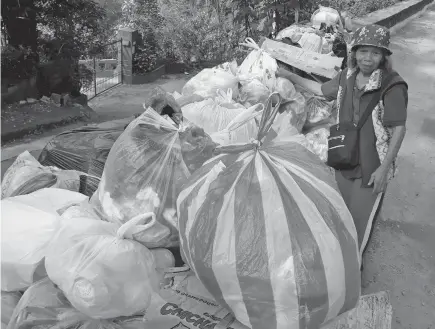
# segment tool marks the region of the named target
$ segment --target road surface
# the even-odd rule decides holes
[[[409,84],[409,103],[407,133],[399,157],[399,173],[397,178],[390,184],[382,212],[382,219],[375,224],[375,233],[365,258],[363,278],[363,294],[384,290],[390,292],[394,312],[392,329],[424,329],[435,328],[435,9],[433,5],[423,16],[409,23],[392,38],[392,45],[394,66]],[[149,85],[142,86],[122,86],[92,100],[90,106],[108,120],[127,117],[142,110],[141,106],[151,89]],[[26,141],[2,151],[2,160],[29,147],[37,155],[51,136],[47,135],[43,140]],[[186,80],[181,79],[161,82],[168,91],[179,90]],[[2,162],[2,175],[5,169],[12,161]]]

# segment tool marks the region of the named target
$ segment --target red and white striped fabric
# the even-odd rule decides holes
[[[360,261],[355,227],[330,170],[317,157],[303,146],[296,135],[282,140],[268,140],[267,133],[276,115],[278,106],[272,108],[270,98],[261,121],[258,140],[249,145],[235,145],[220,148],[221,154],[210,160],[189,178],[177,200],[181,246],[189,265],[206,288],[222,306],[230,309],[241,323],[253,329],[287,329],[318,328],[321,324],[354,307],[360,295]]]

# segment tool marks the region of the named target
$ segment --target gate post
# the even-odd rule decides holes
[[[122,83],[127,84],[132,84],[133,77],[132,66],[134,47],[135,36],[138,32],[136,30],[129,28],[121,28],[118,32],[118,39],[121,39],[122,41],[118,43],[118,69],[120,70],[121,78]]]

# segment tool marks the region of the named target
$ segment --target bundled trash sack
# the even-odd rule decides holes
[[[46,256],[45,263],[48,276],[63,292],[69,301],[76,309],[92,318],[112,318],[120,316],[129,316],[145,310],[149,307],[152,295],[159,291],[159,281],[153,255],[144,245],[132,240],[135,233],[146,232],[155,225],[156,219],[154,213],[146,213],[138,216],[120,227],[116,224],[87,218],[62,219],[59,229],[53,238]]]
[[[261,49],[255,42],[252,38],[247,38],[244,43],[240,44],[244,46],[253,49],[245,59],[242,63],[238,69],[238,75],[243,85],[243,81],[250,81],[253,79],[257,79],[270,90],[272,90],[275,83],[275,78],[278,67],[277,61],[272,57]]]
[[[326,163],[327,159],[328,147],[328,140],[330,133],[329,129],[329,125],[324,125],[322,126],[316,127],[307,132],[305,136],[309,143],[308,148],[310,150],[317,155],[318,155],[322,162]]]
[[[338,11],[332,8],[319,5],[319,9],[318,9],[312,14],[311,18],[311,22],[312,26],[320,30],[322,23],[326,25],[327,26],[337,27],[338,26],[343,27],[343,25]]]
[[[272,129],[280,135],[282,133],[287,133],[292,130],[295,134],[299,134],[301,132],[307,117],[305,106],[305,98],[298,92],[297,92],[294,86],[288,79],[282,78],[277,78],[275,84],[274,91],[280,94],[281,100],[281,104],[279,108],[279,113],[273,124]]]
[[[232,60],[234,61],[222,63],[213,68],[218,69],[220,69],[230,73],[234,75],[235,76],[237,75],[238,65],[236,60]]]
[[[246,110],[244,106],[233,101],[231,89],[226,92],[218,91],[218,96],[214,99],[207,99],[201,102],[193,103],[183,107],[183,116],[191,122],[204,129],[205,132],[210,135],[215,142],[222,142],[222,140],[215,140],[214,136],[218,135],[228,127],[228,126],[235,118]],[[252,119],[236,129],[228,136],[233,143],[245,143],[250,141],[258,133],[258,124]]]
[[[64,189],[77,192],[81,191],[81,176],[86,176],[86,174],[75,170],[61,170],[55,167],[46,167],[41,165],[27,150],[19,155],[11,166],[6,171],[3,178],[1,195],[2,199],[8,197],[28,194],[43,188],[51,187]]]
[[[2,226],[1,237],[2,241],[1,256],[1,290],[6,291],[17,291],[25,289],[33,283],[46,276],[44,261],[48,246],[59,224],[60,220],[59,216],[53,212],[44,211],[23,203],[14,201],[12,197],[1,201],[2,217]]]
[[[239,102],[247,108],[255,105],[260,103],[265,104],[267,100],[271,93],[271,91],[261,82],[257,78],[253,78],[253,79],[243,82],[240,89]]]
[[[332,107],[332,103],[327,101],[324,97],[315,95],[307,91],[302,91],[302,95],[305,97],[306,103],[306,108],[307,116],[305,124],[305,129],[311,129],[311,128],[329,123],[331,120]]]
[[[167,116],[177,124],[181,122],[183,117],[180,105],[179,105],[174,97],[169,93],[168,93],[160,87],[156,87],[152,92],[149,98],[144,104],[144,109],[151,108],[158,113],[163,116]]]
[[[292,42],[293,43],[298,43],[304,33],[315,33],[315,30],[311,27],[303,25],[294,24],[290,26],[286,28],[285,28],[279,32],[278,33],[275,39],[278,41],[278,40],[282,40],[286,38],[289,38]]]
[[[1,327],[2,329],[6,329],[13,315],[13,313],[16,307],[19,302],[22,295],[20,292],[7,292],[1,291]]]
[[[76,170],[90,175],[81,177],[82,187],[81,185],[82,193],[91,196],[98,186],[108,153],[115,140],[119,137],[126,127],[134,118],[130,117],[128,118],[94,125],[90,125],[62,133],[54,137],[46,146],[42,151],[38,159],[43,166],[52,166],[66,170]]]
[[[261,120],[258,138],[250,144],[216,148],[218,156],[210,160],[189,178],[177,200],[177,209],[182,250],[188,263],[198,278],[219,304],[233,312],[238,321],[250,328],[319,328],[321,324],[354,307],[358,300],[360,292],[360,264],[356,231],[352,218],[341,196],[333,176],[326,165],[300,143],[301,135],[284,139],[270,139],[267,134],[278,112],[279,101],[274,102],[278,105],[272,108],[270,99]]]
[[[205,69],[200,72],[186,83],[182,90],[182,96],[189,96],[193,94],[197,94],[205,98],[213,98],[216,94],[217,90],[226,90],[231,89],[233,93],[233,97],[237,99],[238,93],[238,78],[231,72],[227,70],[219,68],[214,68],[210,69]]]
[[[44,279],[31,286],[23,295],[14,312],[7,329],[81,329],[144,329],[144,319],[143,315],[128,317],[121,317],[113,319],[94,319],[87,316],[74,309],[61,291],[48,279]]]
[[[261,115],[264,109],[264,104],[258,104],[242,111],[228,124],[226,128],[215,133],[211,134],[211,138],[218,144],[222,146],[233,144],[245,144],[253,139],[258,133],[258,119]]]
[[[207,160],[211,157],[216,144],[212,140],[203,130],[192,124],[184,121],[179,128],[173,125],[150,108],[134,121],[129,126],[115,143],[110,152],[104,170],[102,180],[96,193],[91,197],[91,202],[102,219],[122,225],[139,214],[153,211],[169,236],[160,240],[148,241],[143,241],[140,236],[136,236],[137,241],[144,242],[146,246],[153,248],[174,246],[178,246],[178,234],[175,214],[176,200],[181,186],[188,177]]]
[[[56,188],[45,188],[26,195],[22,195],[5,199],[9,201],[19,203],[30,206],[43,211],[54,214],[62,215],[62,213],[70,207],[76,205],[81,204],[83,201],[88,200],[87,196],[77,192]]]

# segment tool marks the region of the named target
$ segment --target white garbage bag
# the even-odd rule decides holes
[[[330,134],[328,125],[324,125],[319,127],[315,128],[308,132],[305,136],[309,143],[308,149],[317,155],[318,155],[322,162],[326,163],[327,159],[328,147],[328,139]]]
[[[258,126],[259,122],[258,119],[261,115],[264,108],[263,104],[258,104],[244,110],[240,113],[228,124],[226,128],[210,135],[213,141],[222,146],[226,145],[235,144],[242,144],[250,142],[258,133]]]
[[[19,302],[22,295],[18,292],[9,292],[1,291],[1,328],[3,329],[7,328],[7,327],[9,323],[12,318],[14,311],[16,307]]]
[[[22,195],[14,197],[8,198],[8,200],[25,204],[36,208],[40,210],[56,214],[62,215],[62,213],[72,206],[80,204],[84,201],[88,199],[88,197],[80,193],[62,189],[56,188],[45,188],[26,195]]]
[[[73,170],[62,170],[55,167],[46,167],[42,165],[27,151],[25,151],[17,157],[13,164],[7,169],[3,178],[1,196],[2,198],[27,194],[43,188],[54,187],[79,192],[80,184],[80,176],[86,174]]]
[[[288,79],[282,78],[277,78],[273,90],[281,95],[281,103],[278,114],[272,126],[272,130],[281,138],[299,134],[302,130],[306,120],[307,115],[305,107],[305,100],[301,93],[297,92],[293,84]]]
[[[190,104],[187,105],[182,108],[183,116],[192,123],[204,129],[205,133],[212,134],[220,131],[226,128],[231,121],[238,115],[247,109],[242,105],[232,101],[232,92],[230,88],[226,93],[219,91],[214,99],[207,99],[203,101]],[[239,137],[243,139],[244,135]]]
[[[46,267],[49,278],[62,290],[69,301],[76,309],[90,317],[100,319],[132,315],[140,311],[145,311],[149,306],[152,294],[158,291],[159,283],[153,254],[146,247],[135,241],[131,240],[133,232],[139,229],[145,231],[155,223],[156,219],[152,212],[138,216],[120,227],[116,224],[84,218],[77,218],[69,220],[62,220],[60,228],[53,238],[46,256]]]
[[[253,49],[245,59],[238,69],[238,75],[243,85],[243,81],[250,81],[255,78],[265,85],[271,91],[275,83],[276,76],[276,72],[278,69],[278,65],[276,60],[258,46],[253,39],[247,38],[244,43],[240,44],[249,48]]]
[[[317,53],[322,53],[323,39],[322,37],[314,33],[309,33],[305,32],[301,37],[298,42],[299,45],[304,49]]]
[[[256,78],[243,82],[241,88],[240,87],[239,102],[247,108],[255,105],[260,103],[265,104],[271,92],[265,85]]]
[[[327,26],[331,26],[335,27],[338,26],[342,26],[342,23],[338,11],[332,8],[319,5],[319,9],[316,10],[313,14],[311,18],[311,23],[314,28],[319,29],[321,25],[321,23],[325,23]]]
[[[2,243],[1,254],[1,290],[8,291],[19,291],[27,288],[33,283],[46,276],[44,261],[49,243],[58,227],[60,221],[60,217],[52,211],[48,212],[20,202],[14,201],[13,198],[8,198],[1,201],[2,217],[2,221],[1,239]]]
[[[182,96],[189,96],[195,94],[197,94],[205,98],[209,97],[214,98],[218,90],[226,90],[231,89],[233,93],[233,97],[236,98],[238,95],[238,79],[236,76],[229,72],[219,68],[215,68],[211,69],[205,69],[200,72],[186,83],[182,90]]]
[[[280,31],[277,35],[276,40],[281,40],[285,38],[287,38],[291,39],[293,43],[297,43],[301,38],[304,33],[314,33],[315,31],[313,28],[306,26],[295,24],[292,25]]]

